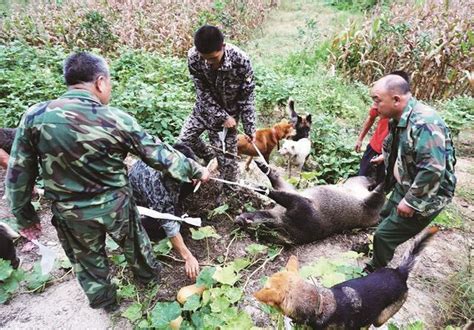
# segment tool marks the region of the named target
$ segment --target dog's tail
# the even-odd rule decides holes
[[[426,229],[417,237],[415,239],[411,248],[406,251],[398,268],[398,271],[406,278],[408,278],[408,275],[413,268],[416,262],[416,258],[421,251],[425,248],[427,244],[431,239],[439,230],[438,226],[433,226]]]

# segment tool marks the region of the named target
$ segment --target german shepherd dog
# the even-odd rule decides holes
[[[292,124],[296,131],[296,134],[292,138],[292,140],[297,141],[303,138],[309,138],[309,135],[312,123],[311,114],[305,114],[305,116],[298,115],[295,110],[294,104],[294,100],[290,98],[288,101],[288,111],[290,116],[290,120]]]
[[[298,274],[298,261],[295,256],[291,256],[285,270],[271,276],[267,282],[264,288],[253,294],[258,301],[279,308],[282,313],[290,318],[296,323],[308,325],[315,329],[325,329],[331,327],[335,327],[347,329],[358,329],[372,325],[377,327],[382,325],[396,313],[406,301],[408,294],[407,279],[415,263],[416,258],[426,245],[431,237],[438,231],[438,227],[431,227],[421,233],[415,240],[411,248],[405,254],[398,268],[381,268],[366,276],[341,283],[329,288],[317,287],[303,280]]]

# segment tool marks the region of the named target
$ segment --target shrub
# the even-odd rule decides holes
[[[0,42],[5,43],[18,40],[37,46],[60,45],[67,49],[79,48],[84,49],[99,48],[103,51],[114,52],[125,46],[136,49],[142,49],[163,53],[184,54],[192,45],[192,36],[196,28],[205,23],[217,25],[223,28],[228,38],[239,41],[246,40],[250,32],[261,24],[269,7],[269,1],[248,0],[178,1],[171,0],[155,1],[121,1],[117,0],[101,1],[85,1],[81,0],[59,1],[39,0],[16,6],[10,6],[9,15],[0,21]]]
[[[331,61],[345,76],[369,84],[389,72],[402,69],[410,73],[414,95],[422,100],[443,99],[469,93],[472,78],[474,35],[474,24],[469,9],[471,2],[467,0],[449,1],[431,0],[422,2],[414,1],[395,2],[389,10],[371,13],[365,25],[360,29],[354,24],[333,40]]]

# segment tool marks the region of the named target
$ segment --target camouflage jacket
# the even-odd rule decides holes
[[[244,130],[247,135],[252,135],[255,131],[255,119],[254,90],[255,86],[252,66],[248,57],[245,53],[238,48],[230,44],[226,44],[225,47],[222,66],[219,69],[213,70],[200,55],[194,47],[189,50],[188,55],[188,65],[190,73],[195,85],[197,98],[194,110],[195,115],[201,117],[204,122],[208,124],[208,129],[221,130],[224,122],[229,116],[233,116],[236,120],[241,119],[243,124]]]
[[[405,200],[413,209],[424,216],[428,216],[441,209],[451,201],[454,193],[456,182],[454,171],[454,166],[456,162],[455,153],[450,132],[445,123],[434,110],[412,98],[403,112],[400,121],[390,120],[390,132],[384,142],[383,150],[385,165],[388,170],[386,183],[392,181],[392,185],[386,186],[386,190],[391,190],[396,181],[402,188]],[[398,134],[398,145],[394,145],[397,149],[393,172],[389,170],[390,156],[393,142]]]
[[[27,227],[39,221],[31,202],[31,195],[35,178],[38,172],[37,162],[41,165],[45,189],[45,197],[52,200],[52,212],[60,219],[76,219],[87,220],[110,214],[129,205],[132,195],[126,168],[123,161],[129,152],[138,156],[155,169],[166,171],[176,179],[189,182],[194,178],[200,178],[202,174],[200,165],[189,159],[165,143],[160,142],[145,132],[135,119],[122,111],[102,104],[88,90],[69,90],[58,99],[34,105],[22,117],[12,149],[6,181],[7,192],[12,211],[21,227]]]
[[[132,165],[129,174],[129,178],[133,193],[134,199],[137,205],[152,209],[159,212],[180,216],[181,212],[178,208],[181,183],[166,175],[161,172],[155,170],[147,165],[143,161],[139,160]],[[156,221],[165,232],[167,237],[174,237],[179,233],[180,227],[180,223],[172,220],[159,219],[155,219]]]

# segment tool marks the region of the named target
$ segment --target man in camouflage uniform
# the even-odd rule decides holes
[[[411,96],[409,85],[402,77],[395,75],[388,75],[377,81],[372,88],[371,96],[374,101],[374,106],[382,118],[391,118],[389,125],[389,134],[383,143],[383,154],[373,162],[384,161],[386,169],[385,190],[392,193],[381,213],[382,221],[377,228],[374,237],[374,256],[365,269],[370,271],[387,265],[392,258],[396,247],[417,234],[431,222],[451,200],[455,191],[456,179],[454,174],[455,154],[451,134],[445,123],[433,109],[419,102]]]
[[[239,119],[242,119],[244,131],[249,141],[253,140],[255,136],[254,80],[252,67],[248,56],[236,46],[224,43],[224,37],[221,31],[216,27],[207,25],[200,28],[195,34],[194,39],[195,46],[188,51],[188,65],[190,73],[195,85],[197,99],[192,113],[187,119],[180,133],[179,140],[183,143],[189,145],[198,156],[208,162],[216,155],[221,177],[230,180],[235,180],[238,172],[236,160],[230,156],[226,156],[222,151],[222,145],[218,135],[225,127],[227,131],[225,139],[225,150],[232,154],[237,154],[237,127]],[[210,149],[199,136],[207,129],[210,142],[214,149]]]
[[[168,175],[155,170],[139,159],[132,166],[129,171],[129,179],[133,192],[133,197],[137,205],[152,209],[159,212],[172,214],[180,217],[183,213],[183,200],[193,192],[193,187],[190,183],[180,182]],[[190,279],[195,280],[199,272],[199,263],[184,242],[180,230],[181,225],[179,221],[142,217],[142,224],[150,239],[155,240],[160,240],[165,237],[169,238],[172,246],[185,262],[185,272]],[[175,144],[173,147],[187,157],[195,160],[196,157],[190,148],[182,144]]]
[[[149,283],[157,279],[160,266],[152,255],[150,242],[139,220],[139,215],[132,197],[132,190],[128,180],[126,167],[123,162],[128,152],[135,154],[156,169],[165,171],[180,181],[207,180],[208,172],[195,162],[187,158],[166,144],[156,140],[145,132],[135,119],[120,110],[107,106],[110,99],[112,85],[107,64],[103,58],[87,53],[78,53],[70,56],[64,63],[64,77],[69,90],[58,99],[34,105],[23,115],[13,144],[7,177],[7,191],[13,212],[23,235],[29,239],[37,238],[41,232],[40,221],[31,203],[31,193],[38,170],[38,161],[42,170],[46,197],[52,201],[53,223],[57,230],[59,239],[71,263],[78,279],[89,300],[91,307],[111,309],[116,306],[116,287],[111,284],[107,257],[105,251],[105,237],[107,232],[122,248],[125,256],[136,278],[143,283]]]

